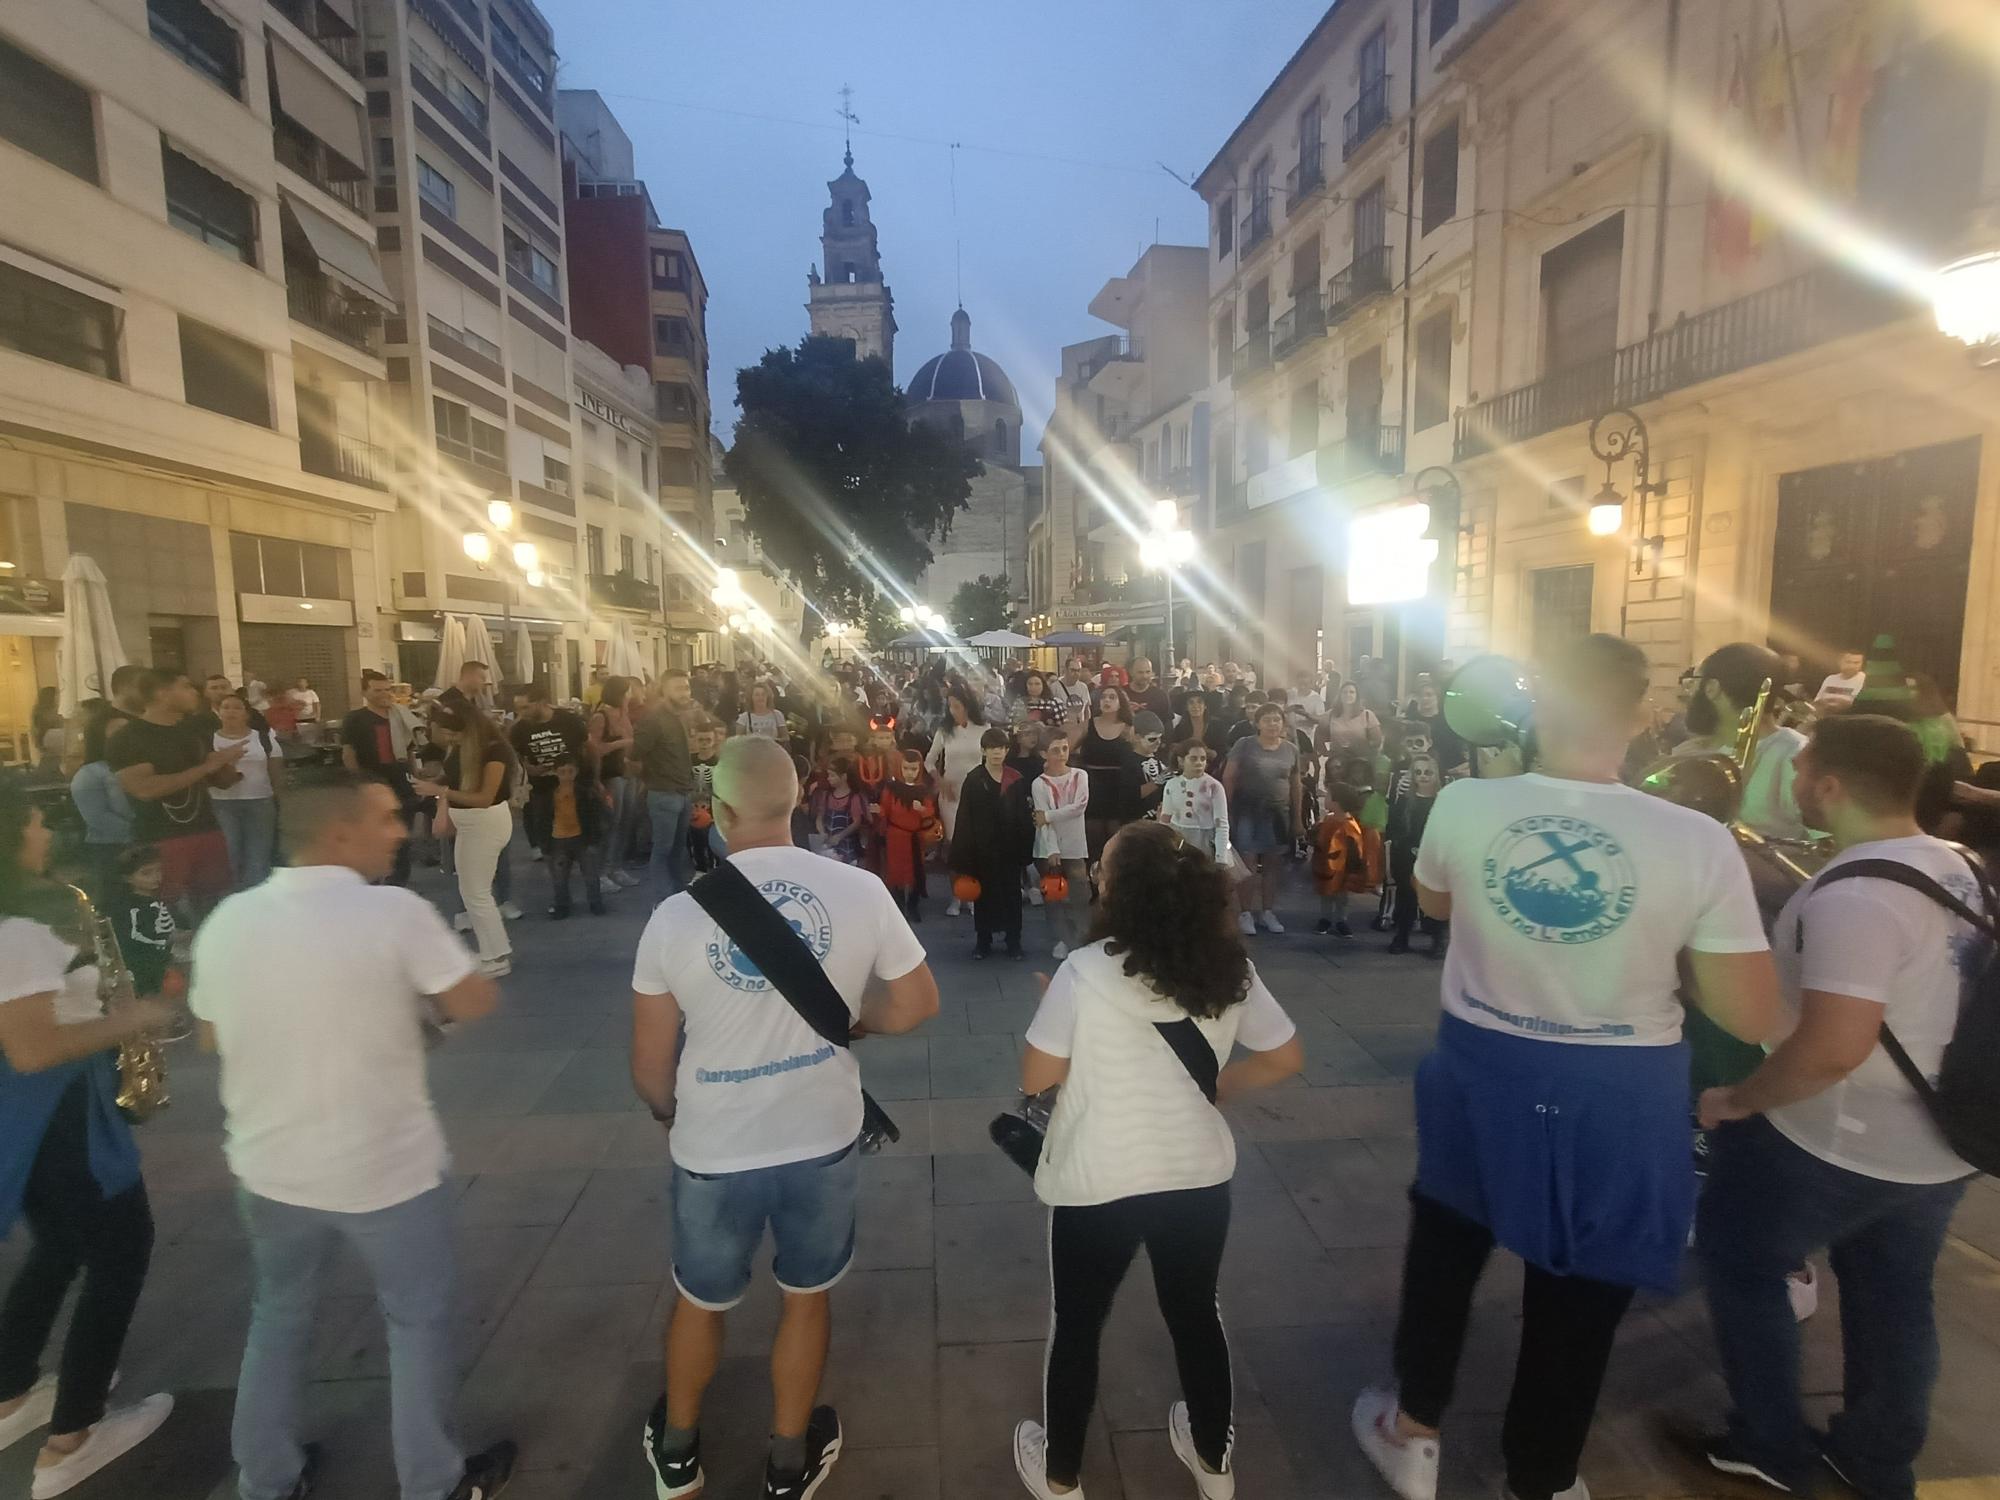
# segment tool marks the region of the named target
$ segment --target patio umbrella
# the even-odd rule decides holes
[[[502,674],[502,666],[490,632],[484,619],[476,615],[466,616],[464,661],[485,663],[496,678]]]
[[[1063,630],[1054,632],[1042,638],[1037,644],[1045,647],[1060,648],[1079,648],[1101,646],[1105,639],[1100,635],[1074,630]]]
[[[525,684],[534,682],[536,674],[532,639],[526,624],[518,624],[513,645],[514,681]]]
[[[1037,644],[1033,638],[1008,629],[994,629],[969,637],[967,644],[974,647],[998,649],[1021,649],[1031,647]]]
[[[74,715],[82,701],[106,696],[113,671],[129,662],[118,636],[105,578],[99,566],[88,555],[73,554],[64,570],[64,626],[58,653],[59,711],[66,720]]]
[[[467,634],[464,622],[459,616],[445,615],[442,623],[439,655],[433,687],[441,691],[455,685],[462,666],[467,659]]]
[[[643,665],[628,622],[621,621],[614,625],[606,655],[606,664],[610,675],[637,678],[643,676]]]

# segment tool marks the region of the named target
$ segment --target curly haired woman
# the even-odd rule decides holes
[[[1139,821],[1120,830],[1105,847],[1093,941],[1071,953],[1048,986],[1026,1040],[1022,1088],[1032,1094],[1062,1084],[1035,1181],[1037,1195],[1049,1206],[1054,1321],[1046,1365],[1044,1422],[1023,1421],[1015,1432],[1016,1471],[1038,1500],[1077,1495],[1087,1421],[1095,1400],[1100,1334],[1115,1293],[1138,1247],[1146,1249],[1186,1397],[1167,1414],[1171,1445],[1206,1500],[1226,1500],[1235,1493],[1231,1459],[1232,1397],[1228,1348],[1217,1304],[1217,1279],[1228,1227],[1235,1149],[1230,1129],[1197,1076],[1212,1080],[1218,1102],[1281,1080],[1300,1070],[1304,1057],[1294,1026],[1253,970],[1231,916],[1227,872],[1163,824]],[[1247,1055],[1223,1066],[1239,1041]]]

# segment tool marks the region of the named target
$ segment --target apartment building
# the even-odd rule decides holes
[[[774,650],[772,642],[795,643],[799,640],[806,609],[804,598],[768,559],[747,524],[747,512],[734,486],[725,485],[714,492],[716,538],[713,557],[718,567],[734,574],[736,584],[750,604],[763,610],[773,621],[766,640],[728,629],[726,623],[716,638],[714,650],[700,659],[734,667],[738,661],[737,646],[753,647],[760,660],[785,659],[788,648]]]
[[[1063,347],[1052,416],[1043,436],[1043,501],[1028,523],[1030,628],[1037,632],[1076,628],[1117,635],[1150,649],[1166,627],[1163,580],[1140,567],[1137,544],[1159,498],[1176,498],[1191,508],[1202,495],[1191,473],[1195,445],[1207,442],[1207,419],[1191,399],[1207,382],[1203,310],[1207,297],[1207,252],[1203,247],[1154,244],[1123,274],[1109,279],[1087,305],[1092,317],[1119,330]],[[1192,616],[1183,616],[1175,637],[1183,640]]]
[[[388,446],[397,427],[380,335],[397,303],[379,265],[359,188],[368,161],[353,0],[303,5],[247,0],[82,0],[72,5],[15,5],[0,16],[0,200],[14,206],[0,235],[0,721],[0,761],[26,760],[28,716],[37,688],[55,684],[61,577],[72,555],[89,555],[105,573],[123,647],[135,662],[277,680],[310,675],[331,712],[346,705],[358,664],[377,656],[379,523],[394,507]]]
[[[526,624],[539,673],[561,692],[582,689],[588,600],[573,479],[577,438],[566,287],[561,165],[555,126],[554,51],[551,28],[528,0],[360,0],[376,236],[404,313],[387,326],[388,367],[405,429],[389,579],[394,662],[406,680],[429,680],[444,613],[482,616],[495,631]]]
[[[1625,0],[1582,8],[1546,0],[1342,0],[1320,23],[1197,181],[1211,214],[1215,518],[1203,548],[1245,607],[1202,628],[1200,655],[1256,659],[1269,670],[1380,655],[1411,669],[1493,648],[1527,656],[1587,629],[1619,630],[1646,646],[1663,690],[1683,666],[1730,638],[1762,638],[1814,660],[1889,631],[1905,664],[1958,694],[1960,721],[1992,743],[2000,732],[2000,673],[1990,581],[2000,474],[1993,453],[1996,390],[1936,328],[1927,302],[1935,268],[2000,241],[2000,117],[1967,20],[1937,7],[1824,0]]]

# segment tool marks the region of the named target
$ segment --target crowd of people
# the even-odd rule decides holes
[[[664,1332],[665,1387],[643,1430],[660,1496],[701,1495],[703,1403],[767,1232],[783,1304],[772,1342],[767,1500],[813,1495],[841,1454],[840,1417],[818,1399],[830,1344],[830,1292],[854,1259],[860,1154],[872,1138],[854,1050],[936,1014],[934,882],[980,958],[1025,956],[1027,912],[1041,907],[1055,964],[1024,1040],[1020,1107],[993,1122],[1050,1212],[1051,1321],[1040,1414],[1014,1430],[1016,1472],[1039,1500],[1078,1495],[1108,1309],[1143,1245],[1182,1384],[1166,1435],[1202,1500],[1234,1496],[1233,1390],[1218,1287],[1237,1152],[1223,1104],[1300,1071],[1299,1031],[1255,966],[1296,871],[1319,898],[1316,940],[1352,941],[1358,923],[1439,960],[1439,1034],[1415,1078],[1418,1153],[1389,1382],[1355,1400],[1353,1438],[1401,1500],[1436,1500],[1443,1432],[1477,1284],[1496,1247],[1526,1262],[1518,1365],[1499,1444],[1511,1500],[1588,1500],[1579,1466],[1619,1324],[1637,1291],[1675,1289],[1693,1236],[1731,1403],[1715,1432],[1689,1435],[1698,1461],[1778,1493],[1809,1494],[1826,1469],[1872,1500],[1911,1500],[1939,1361],[1930,1284],[1951,1214],[1985,1153],[1978,1104],[1947,1057],[1993,954],[1994,895],[1979,861],[1929,830],[1989,816],[1984,789],[1923,687],[1846,660],[1811,694],[1790,662],[1747,641],[1712,653],[1657,713],[1641,648],[1591,635],[1539,663],[1531,728],[1504,750],[1465,742],[1445,708],[1448,662],[1396,694],[1384,662],[1267,686],[1236,664],[1067,664],[1057,675],[979,665],[597,674],[573,705],[467,662],[451,687],[407,701],[378,673],[337,729],[340,769],[288,778],[270,695],[141,669],[80,715],[71,790],[84,821],[79,900],[50,876],[50,832],[24,788],[0,784],[0,1233],[26,1222],[33,1248],[0,1307],[0,1448],[45,1429],[32,1496],[62,1495],[154,1433],[173,1407],[166,1392],[108,1404],[151,1249],[151,1211],[122,1082],[123,1051],[172,1026],[186,1004],[221,1057],[226,1144],[256,1276],[231,1439],[243,1500],[304,1500],[322,1469],[303,1400],[321,1261],[342,1240],[368,1265],[389,1326],[395,1466],[404,1500],[493,1500],[515,1466],[510,1442],[469,1453],[454,1435],[453,1216],[425,1049],[495,1010],[511,966],[518,846],[547,872],[551,921],[637,893],[651,912],[633,963],[632,1083],[671,1144],[674,1302]],[[1811,847],[1817,870],[1751,857],[1715,817],[1640,791],[1658,753],[1728,754],[1753,746],[1736,813],[1753,847]],[[1823,1434],[1808,1428],[1799,1391],[1800,1288],[1821,1251],[1841,1278],[1847,1399]],[[406,889],[417,860],[450,872],[444,911]],[[59,1308],[82,1282],[58,1370],[39,1371]],[[259,955],[291,958],[277,997]]]

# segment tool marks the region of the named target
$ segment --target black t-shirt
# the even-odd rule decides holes
[[[358,770],[383,779],[405,803],[413,798],[406,766],[395,752],[391,720],[365,706],[349,712],[340,723],[340,743],[353,750]]]
[[[150,765],[156,774],[173,775],[199,766],[212,752],[212,740],[185,721],[163,726],[139,717],[126,722],[107,744],[106,761],[115,773],[136,765]],[[155,801],[132,798],[134,842],[147,843],[212,831],[218,827],[208,795],[207,781],[201,781]]]
[[[496,746],[488,750],[485,761],[488,765],[498,763],[503,767],[503,773],[492,805],[497,806],[507,803],[511,795],[514,767],[502,750]],[[446,754],[441,780],[447,788],[458,790],[465,789],[461,777],[461,756],[459,747],[455,746]]]
[[[517,720],[510,733],[510,741],[522,768],[532,779],[554,778],[557,760],[566,755],[574,760],[580,779],[590,777],[591,767],[587,752],[588,732],[583,719],[567,709],[555,708],[547,721],[536,723],[525,719]]]

